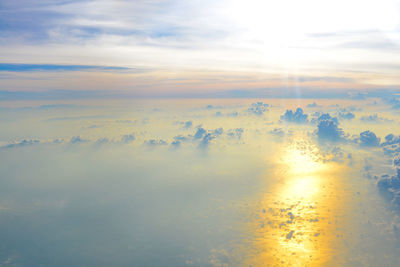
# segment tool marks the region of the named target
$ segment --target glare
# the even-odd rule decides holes
[[[260,235],[264,236],[257,241],[255,246],[264,252],[251,259],[249,263],[291,266],[318,266],[330,261],[333,257],[332,240],[336,240],[335,226],[330,223],[332,216],[342,213],[339,204],[330,196],[337,195],[336,188],[331,186],[330,181],[335,178],[337,170],[334,164],[326,163],[321,160],[321,153],[316,146],[305,138],[299,138],[294,143],[290,144],[282,151],[278,169],[276,175],[279,182],[271,191],[265,194],[263,202],[264,209],[270,211],[265,213],[264,220],[268,222],[267,230],[262,229]],[[339,184],[339,180],[334,181]]]
[[[303,175],[312,174],[323,170],[325,167],[321,162],[318,157],[318,152],[315,146],[305,143],[299,142],[301,143],[296,143],[289,146],[284,155],[283,159],[283,163],[288,166],[288,171],[293,175]]]
[[[314,66],[325,67],[319,63],[324,59],[334,62],[356,58],[361,61],[365,59],[353,51],[350,55],[346,54],[346,50],[341,51],[340,46],[347,42],[359,42],[361,38],[373,38],[369,34],[376,34],[395,43],[399,41],[391,32],[396,32],[396,28],[400,21],[399,7],[397,2],[389,0],[383,1],[318,1],[314,0],[298,1],[285,0],[281,1],[271,1],[253,0],[245,1],[235,0],[227,2],[224,14],[228,19],[233,40],[232,45],[248,49],[263,56],[257,60],[278,67],[290,68],[300,67],[307,62],[314,62]],[[330,54],[324,49],[337,49],[341,53]]]

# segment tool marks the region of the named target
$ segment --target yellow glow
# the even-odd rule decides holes
[[[286,151],[283,159],[283,163],[285,164],[292,175],[301,175],[312,174],[322,170],[327,167],[319,162],[318,153],[315,147],[311,147],[307,144],[292,144]]]
[[[340,265],[340,254],[343,249],[337,239],[341,235],[339,226],[344,223],[337,220],[344,211],[342,206],[345,196],[340,192],[341,184],[338,165],[331,163],[323,163],[320,159],[320,153],[316,147],[302,140],[289,146],[283,151],[275,174],[278,181],[271,191],[265,194],[257,206],[261,211],[261,215],[251,225],[256,234],[255,243],[256,250],[251,252],[245,263],[254,266],[322,266],[334,262]]]

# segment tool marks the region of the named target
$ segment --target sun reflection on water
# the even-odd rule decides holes
[[[261,211],[250,227],[254,229],[256,237],[246,264],[254,266],[320,266],[340,264],[340,256],[343,249],[337,240],[341,238],[343,223],[342,217],[344,210],[343,206],[345,198],[342,191],[339,165],[334,163],[324,163],[316,146],[304,141],[290,144],[281,154],[277,170],[274,174],[278,180],[269,192],[265,193],[262,199],[256,207]]]

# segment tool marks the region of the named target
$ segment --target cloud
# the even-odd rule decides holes
[[[308,115],[304,113],[302,108],[297,108],[295,112],[294,112],[291,110],[286,110],[285,114],[280,117],[280,118],[282,121],[298,123],[299,124],[307,123],[308,121]]]
[[[205,149],[209,147],[210,141],[222,135],[223,135],[224,131],[222,127],[212,130],[207,130],[201,127],[198,127],[196,132],[194,136],[193,137],[193,142],[197,142],[199,139],[198,147],[201,149]],[[187,137],[180,135],[174,137],[173,146],[178,147],[182,144],[182,142],[189,140],[190,135]],[[231,130],[226,134],[231,137],[236,137],[240,140],[243,129],[239,128]]]
[[[0,168],[1,211],[0,232],[2,239],[7,245],[2,248],[1,263],[8,261],[12,265],[34,266],[39,265],[78,265],[83,262],[90,266],[97,265],[99,261],[108,266],[122,266],[134,262],[141,266],[152,265],[183,266],[186,259],[194,259],[196,265],[209,266],[209,251],[219,246],[221,238],[234,241],[233,233],[241,233],[234,228],[226,232],[225,226],[234,222],[237,212],[231,205],[238,197],[251,197],[255,179],[249,179],[264,170],[264,166],[241,153],[233,154],[208,153],[206,157],[195,153],[173,153],[165,149],[150,150],[140,146],[127,150],[127,146],[105,146],[100,149],[86,145],[68,149],[62,146],[31,146],[26,149],[1,150],[1,161],[4,167]],[[177,236],[180,236],[169,249],[164,246]],[[138,244],[139,251],[128,248],[132,243]],[[43,257],[37,257],[41,251],[50,252]],[[80,253],[90,246],[90,253]],[[191,247],[199,248],[195,250],[186,250]],[[216,237],[213,230],[220,232]],[[194,206],[198,213],[192,213]],[[222,207],[215,199],[221,200]],[[193,232],[193,228],[202,230]]]
[[[360,118],[361,121],[366,122],[383,123],[384,122],[392,122],[392,120],[384,118],[381,118],[376,114],[373,115],[363,116]]]
[[[11,143],[5,142],[0,142],[0,149],[11,148],[26,147],[34,145],[54,144],[62,144],[64,143],[64,139],[58,138],[56,138],[52,140],[48,140],[30,139],[23,139],[22,141],[12,142]]]
[[[218,128],[216,129],[212,132],[212,133],[217,136],[221,135],[223,132],[223,128]]]
[[[206,133],[208,134],[205,134],[199,145],[199,148],[204,149],[208,148],[209,145],[211,140],[212,140],[216,137],[212,134],[210,133]]]
[[[185,129],[189,129],[193,126],[193,122],[191,121],[175,121],[174,124],[182,125],[182,128]]]
[[[206,130],[200,127],[199,127],[196,132],[193,138],[195,139],[193,140],[201,139],[206,132]]]
[[[70,139],[70,143],[72,144],[83,143],[90,141],[89,140],[83,139],[79,136],[74,136]]]
[[[136,123],[137,121],[136,119],[135,121],[129,120],[115,120],[115,122],[120,123],[128,123],[128,124],[132,123]]]
[[[393,159],[393,164],[396,168],[400,168],[400,157],[397,157]]]
[[[324,113],[322,114],[318,113],[320,114],[317,119],[312,119],[313,124],[314,123],[317,123],[323,120],[331,120],[333,121],[337,124],[339,124],[337,119],[336,117],[332,117],[329,113]]]
[[[391,105],[392,110],[393,109],[400,109],[400,100],[396,97],[392,97],[388,98],[383,98],[382,100],[386,103],[390,105]]]
[[[363,132],[362,133],[361,131],[359,140],[361,146],[366,146],[370,147],[375,146],[379,146],[380,142],[380,138],[376,138],[378,137],[372,132],[368,130]]]
[[[94,125],[90,125],[86,128],[91,129],[97,129],[102,127],[103,126],[92,124]]]
[[[387,134],[389,135],[385,136],[385,140],[382,144],[383,146],[396,144],[400,143],[400,136],[396,136],[393,134]]]
[[[250,107],[248,108],[248,112],[250,112],[250,113],[258,116],[262,116],[264,113],[268,111],[268,109],[269,105],[262,102],[255,102],[257,103],[252,103]]]
[[[5,90],[0,91],[0,101],[25,100],[56,100],[79,99],[111,99],[128,98],[132,98],[133,96],[126,92],[116,91],[111,92],[106,90],[52,90],[54,89],[46,91],[3,91]]]
[[[383,141],[381,145],[383,148],[383,150],[386,155],[390,155],[392,156],[396,155],[400,153],[400,136],[396,136],[392,134],[390,134],[386,136],[385,137],[384,143]]]
[[[236,138],[240,140],[242,137],[242,133],[243,135],[244,129],[242,128],[235,128],[237,129],[232,129],[228,131],[227,135],[232,138]]]
[[[49,105],[42,105],[36,108],[39,109],[45,110],[60,109],[71,109],[84,108],[88,108],[85,106],[78,105],[72,104],[53,104]]]
[[[192,103],[202,108],[194,108],[182,99],[185,109],[179,110],[169,102],[172,112],[163,108],[159,114],[151,113],[152,106],[132,106],[131,102],[126,103],[127,113],[121,113],[123,102],[113,102],[112,107],[118,106],[118,115],[122,118],[135,118],[140,122],[136,124],[122,124],[115,118],[98,118],[82,122],[71,120],[49,122],[41,115],[50,112],[45,110],[37,112],[39,124],[28,125],[18,122],[22,128],[17,130],[8,127],[16,124],[14,117],[3,116],[4,126],[3,140],[23,134],[43,138],[56,134],[66,138],[67,145],[39,145],[22,149],[2,150],[6,168],[1,168],[3,198],[18,199],[20,194],[36,191],[39,196],[26,202],[44,204],[46,199],[76,202],[75,211],[69,204],[51,213],[41,210],[37,213],[41,220],[32,219],[31,215],[11,216],[13,222],[26,222],[35,225],[34,229],[15,223],[15,228],[10,223],[14,239],[14,229],[21,231],[21,236],[37,233],[32,240],[43,240],[34,246],[23,238],[19,250],[20,255],[34,262],[25,250],[28,246],[37,255],[36,250],[49,251],[48,244],[58,249],[60,254],[50,253],[49,259],[40,257],[41,263],[61,262],[60,255],[79,261],[81,248],[92,247],[94,251],[84,257],[95,256],[109,258],[106,252],[111,250],[118,254],[112,259],[123,265],[132,259],[150,264],[155,262],[153,255],[179,233],[181,237],[172,248],[176,249],[161,256],[179,258],[181,254],[189,254],[184,249],[193,245],[198,248],[202,237],[208,245],[193,258],[209,259],[207,252],[213,247],[219,247],[220,236],[214,237],[217,241],[210,241],[214,233],[237,221],[237,205],[230,205],[237,199],[252,200],[259,190],[260,175],[272,186],[279,185],[279,177],[272,175],[286,170],[284,165],[274,163],[281,150],[291,149],[291,142],[303,138],[313,147],[317,139],[305,134],[327,120],[337,126],[332,129],[344,139],[340,127],[345,127],[335,119],[333,113],[319,113],[315,124],[297,125],[276,125],[277,120],[285,111],[280,108],[273,107],[266,115],[276,123],[268,126],[263,117],[249,116],[223,120],[210,117],[217,110],[204,110],[203,100]],[[377,149],[367,150],[351,144],[342,147],[342,143],[333,143],[324,147],[326,154],[317,144],[314,151],[296,145],[296,150],[325,166],[324,161],[335,161],[334,168],[329,169],[331,176],[340,175],[344,178],[353,178],[351,184],[339,184],[356,191],[372,193],[364,199],[376,200],[372,190],[365,190],[364,167],[364,155],[371,152],[375,158],[383,153]],[[90,144],[76,145],[70,150],[68,135],[72,132],[82,138],[90,138]],[[67,236],[81,247],[65,252],[71,244],[53,243],[57,233],[63,237]],[[213,214],[224,215],[229,214],[236,219],[227,222],[219,220],[207,221]],[[132,145],[121,145],[125,133],[127,137],[133,131],[136,139]],[[238,192],[232,192],[232,198],[228,199],[221,197],[235,186],[232,182],[239,179]],[[133,237],[140,237],[139,252],[129,249]],[[102,107],[89,112],[93,115],[97,112],[110,114],[116,110]],[[16,162],[15,177],[7,175],[10,162]],[[388,146],[396,144],[398,136],[390,135],[385,138]],[[258,213],[265,208],[268,215],[268,203],[262,208],[256,198],[254,210]],[[85,115],[78,111],[63,110],[63,116]],[[350,162],[348,148],[354,155],[352,168],[339,167]],[[105,125],[101,130],[92,130],[82,127],[93,124]],[[256,222],[257,230],[261,224],[269,228],[266,216]],[[290,127],[297,138],[272,138],[287,135]],[[183,129],[184,123],[196,119],[189,130]],[[359,120],[353,125],[346,124],[353,131],[361,126]],[[205,226],[204,231],[192,232],[195,225]],[[147,125],[141,125],[140,120],[148,116],[151,122]],[[374,171],[378,169],[374,160],[368,160]],[[7,184],[16,180],[16,192]],[[3,233],[11,232],[3,220]],[[193,260],[195,265],[208,265],[203,262]],[[32,187],[27,186],[20,181],[31,181]],[[116,236],[123,236],[116,243],[111,240]],[[27,116],[23,121],[35,114],[26,111]],[[248,106],[242,106],[241,112],[247,112]],[[56,222],[64,222],[68,224],[66,228]],[[195,206],[199,213],[189,212]],[[56,227],[54,231],[46,231],[48,227]],[[99,226],[93,227],[92,222],[100,222]],[[214,183],[206,184],[205,179],[210,179]],[[15,157],[12,161],[8,158],[11,153]],[[19,161],[19,157],[26,157],[26,161]],[[359,218],[366,221],[373,216]],[[40,153],[45,153],[50,158],[42,157]],[[75,168],[64,168],[66,163]],[[21,192],[21,183],[27,190]],[[181,234],[186,231],[195,236]],[[107,133],[107,137],[95,140]],[[229,228],[228,236],[234,236]],[[324,137],[320,128],[319,137]],[[106,145],[95,147],[97,143]],[[215,206],[215,198],[220,200]],[[200,209],[200,203],[206,208]],[[22,214],[34,214],[29,211]],[[181,242],[183,249],[177,246]],[[199,131],[198,138],[193,138]],[[258,170],[255,165],[262,165]],[[232,206],[232,211],[225,208]],[[97,249],[97,242],[102,246]],[[249,100],[239,100],[245,103]]]
[[[40,143],[40,140],[34,139],[28,139],[30,140],[25,139],[20,142],[19,142],[8,144],[2,147],[3,148],[11,148],[22,147],[26,146],[35,145]]]
[[[308,103],[307,108],[313,108],[322,107],[319,105],[315,102],[311,103],[313,104],[309,104]]]
[[[339,111],[338,116],[340,119],[351,120],[355,118],[355,117],[354,113],[348,112],[340,112]]]
[[[239,115],[237,111],[236,111],[229,113],[225,116],[232,117],[238,117],[238,115]]]
[[[273,130],[269,131],[270,134],[280,137],[284,137],[286,134],[283,128],[274,128]]]
[[[218,137],[223,135],[224,131],[222,127],[212,130],[207,130],[201,127],[198,127],[196,132],[194,136],[190,135],[186,136],[182,135],[178,135],[172,138],[175,139],[171,142],[171,146],[175,149],[180,148],[184,142],[186,142],[192,139],[193,143],[197,144],[198,148],[203,149],[205,149],[209,147],[210,141]],[[233,129],[228,131],[227,135],[232,138],[236,138],[240,139],[243,131],[243,129],[239,128],[235,129]]]
[[[180,147],[181,147],[181,141],[179,140],[175,140],[171,142],[171,146],[176,149]]]
[[[95,71],[99,72],[104,71],[127,71],[142,72],[145,70],[133,69],[125,67],[106,66],[86,65],[66,65],[44,64],[28,64],[6,63],[0,63],[0,72],[61,72],[70,71],[68,72],[75,71]]]
[[[109,143],[111,141],[107,138],[99,138],[95,143],[95,145],[99,145],[98,146]]]
[[[184,128],[187,129],[191,128],[193,124],[192,121],[186,121],[184,124]]]
[[[57,138],[53,140],[53,143],[56,144],[60,144],[64,142],[64,139]]]
[[[329,119],[323,119],[325,120],[320,120],[318,124],[316,133],[319,139],[321,140],[332,141],[337,142],[335,141],[343,140],[344,136],[344,133],[342,129],[338,127],[338,123],[337,120]]]
[[[121,142],[127,144],[132,143],[135,139],[135,137],[133,133],[128,135],[123,135],[121,139]]]
[[[273,49],[277,45],[277,51],[270,49],[265,50],[263,34],[257,33],[254,40],[242,32],[250,24],[239,19],[240,15],[227,11],[221,6],[226,5],[229,10],[237,4],[233,3],[209,1],[202,2],[170,1],[108,1],[48,1],[42,0],[32,1],[20,0],[18,5],[6,3],[16,1],[3,1],[0,19],[0,29],[2,33],[2,42],[8,59],[16,58],[15,62],[27,61],[36,62],[62,62],[66,60],[72,62],[113,62],[117,65],[139,64],[145,66],[164,66],[168,69],[178,66],[188,69],[199,64],[199,69],[203,69],[202,63],[215,69],[234,69],[239,66],[241,70],[227,78],[224,83],[236,84],[237,76],[244,75],[242,69],[267,68],[274,65],[279,58],[277,54],[281,45],[280,35],[269,38],[269,42],[278,42],[270,45]],[[301,73],[293,78],[286,87],[293,87],[295,92],[282,93],[284,86],[276,87],[275,82],[259,82],[265,79],[258,74],[253,76],[253,82],[262,93],[267,86],[278,97],[281,93],[293,97],[304,96],[304,88],[298,88],[296,83],[318,82],[317,84],[352,82],[352,73],[345,75],[350,77],[333,76],[329,70],[319,76],[312,75],[303,77]],[[315,59],[316,48],[310,49],[288,46],[290,52],[295,52],[299,49]],[[260,65],[259,52],[268,51],[269,63]],[[276,6],[267,4],[270,8],[261,8],[273,13]],[[157,79],[150,79],[149,87],[153,86]],[[276,19],[272,16],[263,16],[259,19]],[[278,72],[284,76],[286,71],[280,67]],[[182,60],[176,62],[170,59],[177,56]],[[257,27],[253,27],[247,32],[251,35]],[[329,94],[324,90],[320,90],[319,95]],[[244,76],[243,81],[249,84],[249,78]],[[323,42],[317,44],[324,48],[327,43]],[[209,84],[215,88],[221,84]],[[343,94],[337,91],[329,95]],[[207,79],[199,79],[202,84]],[[311,65],[320,63],[310,61]],[[21,50],[27,47],[33,50]],[[248,45],[251,40],[252,50]],[[307,96],[314,96],[311,91]],[[13,49],[15,43],[20,45]],[[45,65],[41,69],[48,69]],[[212,63],[219,64],[214,67]],[[237,25],[232,27],[227,25]],[[23,56],[20,51],[24,51]]]
[[[218,109],[223,107],[218,105],[219,106],[209,105],[211,104],[208,105],[204,108],[209,109]]]
[[[211,141],[212,140],[222,135],[224,131],[223,132],[223,128],[218,128],[214,130],[210,130],[206,133],[205,134],[200,142],[198,147],[201,149],[206,149],[208,148]],[[239,129],[238,132],[235,134],[239,133],[241,137],[241,133]]]
[[[323,81],[333,83],[348,83],[353,82],[353,79],[345,77],[324,76],[316,76],[314,77],[302,77],[298,78],[298,81],[301,82],[314,82]],[[318,107],[316,104],[314,107]],[[315,104],[315,103],[316,102],[312,103]]]
[[[339,147],[335,147],[331,150],[332,160],[333,161],[338,162],[342,162],[344,157],[344,153],[342,149]],[[351,156],[350,157],[351,159]]]
[[[146,140],[145,139],[144,144],[151,147],[159,146],[162,146],[167,145],[167,142],[161,139],[159,140],[153,139],[149,139],[151,140]]]
[[[397,173],[393,176],[389,177],[388,175],[382,175],[380,179],[377,184],[379,191],[384,198],[392,203],[396,208],[400,208],[400,169],[398,157],[394,159],[394,164],[396,172]]]
[[[216,117],[222,117],[223,116],[222,112],[218,111],[213,115]]]
[[[180,141],[181,142],[189,140],[187,139],[189,138],[182,135],[178,135],[173,138],[175,141]]]

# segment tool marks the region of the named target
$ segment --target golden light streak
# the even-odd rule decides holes
[[[343,191],[339,165],[334,163],[323,163],[317,148],[304,140],[290,145],[283,152],[275,173],[278,181],[271,191],[265,194],[257,207],[261,210],[261,214],[251,225],[255,232],[254,248],[244,262],[248,266],[324,266],[331,264],[340,264],[341,260],[340,256],[345,250],[340,240],[344,234],[341,230],[344,223],[343,215],[345,211],[345,195]]]

